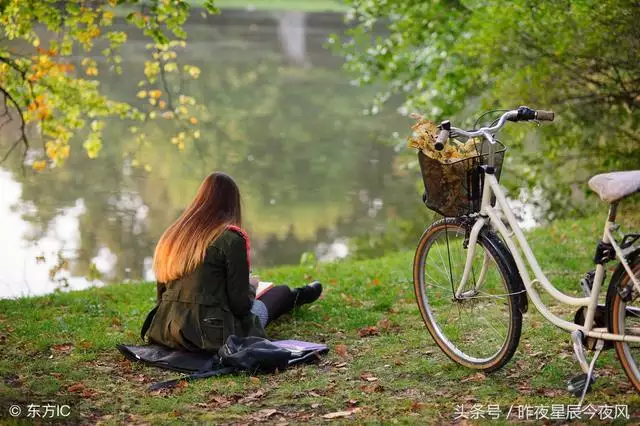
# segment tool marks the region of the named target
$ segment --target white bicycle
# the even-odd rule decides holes
[[[423,198],[428,207],[442,214],[445,218],[434,223],[423,233],[416,251],[413,264],[414,288],[421,315],[433,339],[449,358],[464,366],[489,372],[500,368],[512,358],[520,339],[523,313],[527,311],[529,298],[547,320],[571,334],[574,350],[584,374],[571,379],[568,387],[574,394],[585,393],[593,382],[593,370],[597,357],[605,346],[614,346],[623,368],[636,389],[640,390],[640,233],[622,234],[615,223],[618,201],[640,191],[640,170],[601,174],[592,178],[588,185],[611,205],[602,237],[595,250],[595,270],[586,274],[582,281],[584,297],[573,297],[560,291],[550,283],[542,271],[498,182],[504,153],[504,146],[494,138],[507,121],[553,121],[554,113],[522,107],[503,113],[495,125],[472,131],[453,128],[447,120],[440,125],[434,148],[441,150],[453,138],[463,141],[469,138],[481,138],[477,156],[445,165],[418,152],[426,192]],[[539,286],[559,302],[579,308],[573,323],[563,319],[550,311],[540,298],[538,291]],[[605,278],[605,264],[616,259],[618,263],[610,280],[605,305],[599,305],[598,300]],[[595,351],[591,364],[586,362],[585,347]],[[527,264],[533,272],[534,278],[530,276]]]

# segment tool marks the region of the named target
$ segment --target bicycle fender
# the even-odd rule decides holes
[[[502,257],[507,267],[510,278],[514,286],[514,290],[519,294],[512,296],[516,298],[520,312],[524,315],[528,310],[528,299],[527,294],[515,261],[511,252],[498,235],[494,232],[485,228],[481,233],[488,244],[491,244]]]

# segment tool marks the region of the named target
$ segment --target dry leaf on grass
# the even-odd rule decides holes
[[[277,411],[279,410],[273,409],[263,409],[250,416],[255,420],[264,420],[280,412]]]
[[[371,336],[378,335],[380,334],[376,326],[371,326],[360,329],[358,332],[358,334],[361,338]]]
[[[385,387],[378,383],[375,384],[365,385],[360,386],[360,390],[366,393],[370,393],[383,392]]]
[[[65,344],[61,344],[53,345],[51,348],[52,351],[57,353],[66,354],[70,353],[73,349],[73,345],[70,343],[63,343]]]
[[[482,382],[486,379],[486,375],[484,373],[478,372],[479,373],[475,373],[470,376],[459,381],[459,383],[470,382]]]
[[[378,381],[378,378],[374,376],[370,373],[366,372],[362,373],[361,372],[360,378],[365,381],[371,382]]]
[[[260,389],[255,392],[252,393],[238,400],[238,403],[242,403],[243,404],[255,401],[259,399],[263,396],[265,395],[265,391]]]
[[[322,416],[323,418],[328,419],[332,419],[336,418],[347,417],[359,411],[361,409],[359,408],[354,408],[354,409],[347,411],[340,411],[336,412],[328,413]]]
[[[77,383],[68,387],[67,390],[68,392],[77,393],[81,392],[85,389],[85,385],[81,383]]]

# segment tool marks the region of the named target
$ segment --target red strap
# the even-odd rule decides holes
[[[246,243],[247,260],[248,260],[249,269],[251,269],[250,250],[250,240],[248,235],[245,230],[237,226],[233,225],[228,225],[228,229],[238,232],[244,239]]]

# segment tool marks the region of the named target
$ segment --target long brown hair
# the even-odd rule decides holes
[[[231,177],[221,172],[215,172],[205,178],[200,186],[194,199],[180,216],[162,235],[156,246],[153,263],[153,270],[156,278],[159,282],[168,283],[184,276],[196,269],[204,260],[205,254],[208,247],[225,229],[229,225],[241,226],[241,206],[239,189]]]

